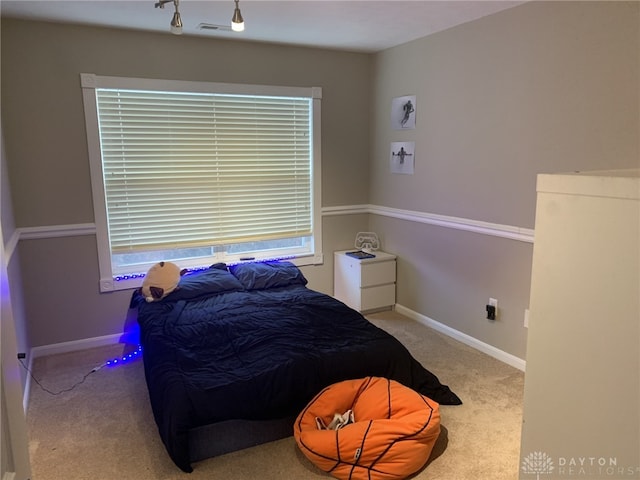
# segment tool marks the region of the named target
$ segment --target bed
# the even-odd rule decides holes
[[[282,262],[244,263],[228,267],[218,264],[206,270],[185,275],[176,290],[160,301],[147,303],[138,292],[132,296],[132,306],[137,307],[146,380],[151,405],[160,436],[170,457],[179,468],[186,472],[192,472],[192,463],[219,454],[291,435],[294,418],[316,394],[329,385],[343,380],[374,376],[393,379],[444,405],[461,404],[460,399],[434,375],[417,362],[399,341],[338,300],[308,288],[307,281],[300,270],[290,262]]]

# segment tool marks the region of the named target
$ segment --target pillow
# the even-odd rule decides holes
[[[188,273],[181,277],[180,281],[176,289],[164,298],[165,301],[175,301],[192,299],[203,295],[233,291],[239,291],[244,290],[242,284],[225,268],[220,268],[220,265],[216,264],[206,270]]]
[[[273,262],[265,262],[247,263],[235,265],[229,267],[230,272],[234,275],[247,290],[264,289],[282,287],[293,285],[307,285],[307,280],[297,266],[290,262],[286,261],[277,261]]]

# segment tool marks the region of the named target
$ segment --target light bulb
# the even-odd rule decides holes
[[[240,32],[244,30],[244,23],[242,15],[238,6],[238,0],[235,0],[235,4],[236,4],[233,16],[232,18],[231,27],[233,31]]]
[[[174,34],[178,35],[182,34],[182,29],[183,25],[181,19],[180,13],[176,10],[172,19],[171,24],[171,32]]]

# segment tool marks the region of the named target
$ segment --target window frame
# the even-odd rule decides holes
[[[321,87],[295,87],[168,80],[125,77],[101,76],[83,72],[80,76],[84,107],[96,232],[100,278],[99,285],[101,292],[135,288],[141,285],[144,274],[150,265],[140,265],[144,272],[128,275],[119,275],[113,272],[109,234],[98,116],[96,89],[104,88],[117,89],[152,90],[174,92],[182,92],[295,97],[306,97],[312,99],[312,136],[311,140],[312,156],[312,179],[311,184],[312,210],[311,214],[313,247],[311,253],[293,254],[286,258],[298,266],[323,264],[321,210],[321,107],[322,91]],[[203,267],[203,260],[192,259],[178,262],[182,268],[194,268]],[[214,255],[213,260],[222,261],[218,257]],[[261,255],[256,255],[256,259],[261,259]]]

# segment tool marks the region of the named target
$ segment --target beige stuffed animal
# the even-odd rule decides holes
[[[176,289],[181,277],[187,270],[182,270],[175,264],[171,262],[166,262],[162,261],[152,266],[147,273],[142,284],[141,291],[147,302],[151,302],[160,300]]]

